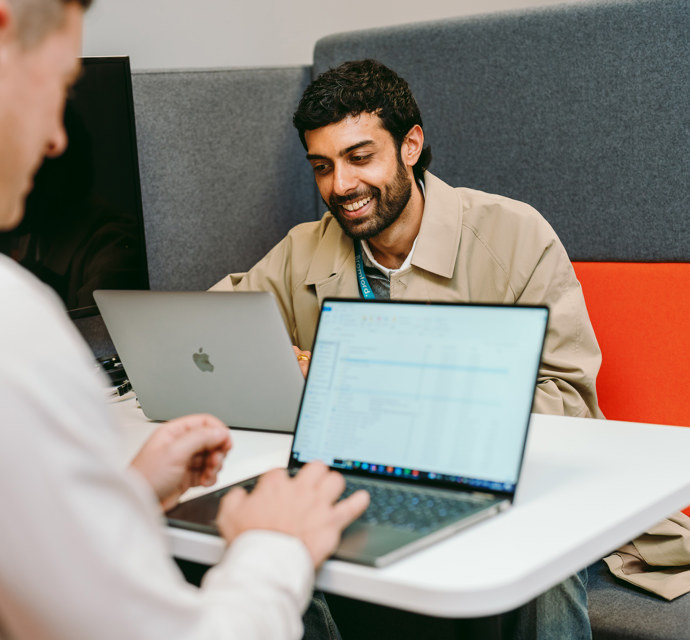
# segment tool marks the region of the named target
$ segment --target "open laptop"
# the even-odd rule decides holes
[[[188,414],[201,412],[214,414],[231,427],[287,432],[293,432],[304,383],[289,337],[273,295],[265,292],[179,292],[96,290],[94,297],[111,338],[145,415],[152,420],[166,420]]]
[[[548,317],[547,307],[328,299],[323,302],[311,362],[297,422],[288,468],[292,470],[318,458],[345,475],[349,489],[366,488],[372,496],[372,506],[345,531],[334,557],[379,567],[511,506],[520,473]],[[178,505],[167,514],[169,525],[216,534],[214,520],[224,488]],[[383,506],[377,507],[373,497],[384,494]],[[404,503],[402,516],[392,509],[398,503]]]

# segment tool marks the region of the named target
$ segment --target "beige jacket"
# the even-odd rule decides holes
[[[682,512],[677,512],[604,559],[611,572],[620,579],[670,600],[690,592],[690,518]]]
[[[545,304],[550,307],[551,316],[535,400],[535,411],[550,414],[603,417],[597,405],[595,382],[601,358],[580,287],[564,248],[551,227],[538,212],[528,205],[510,199],[465,188],[452,188],[431,174],[425,173],[425,204],[422,222],[411,263],[413,268],[391,278],[390,299]],[[331,214],[327,212],[320,221],[298,225],[246,274],[231,274],[213,286],[213,290],[265,290],[274,292],[293,343],[303,349],[311,349],[321,301],[326,297],[359,297],[353,241],[344,234]]]

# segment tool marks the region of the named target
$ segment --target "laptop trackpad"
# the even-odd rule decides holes
[[[391,527],[355,522],[344,531],[342,539],[333,557],[338,559],[354,561],[363,564],[376,565],[380,563],[381,559],[392,552],[413,542],[420,538],[420,534],[415,532],[395,529]]]

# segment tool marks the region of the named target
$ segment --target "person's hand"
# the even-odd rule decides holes
[[[293,345],[293,349],[297,358],[299,365],[304,377],[306,378],[310,363],[312,352],[299,349],[298,347]]]
[[[218,419],[211,415],[199,414],[183,417],[166,423],[160,426],[145,443],[131,464],[149,483],[158,497],[163,510],[168,510],[176,504],[180,496],[190,487],[199,485],[210,486],[214,484],[226,454],[231,448],[230,430]]]
[[[237,487],[228,492],[221,502],[216,521],[221,534],[229,543],[243,532],[255,529],[271,530],[289,534],[301,540],[309,552],[316,569],[336,550],[342,530],[365,511],[369,503],[369,495],[364,491],[357,491],[347,498],[336,503],[345,488],[345,481],[342,475],[329,469],[324,463],[314,462],[304,466],[294,478],[290,478],[285,469],[275,469],[263,475],[249,495],[243,488]]]

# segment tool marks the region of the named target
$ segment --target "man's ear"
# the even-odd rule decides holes
[[[7,54],[7,48],[12,39],[13,23],[14,18],[11,7],[6,0],[0,0],[0,65],[4,64]]]
[[[4,33],[8,31],[14,18],[11,7],[7,0],[0,0],[0,32]]]
[[[417,162],[423,149],[424,139],[424,134],[422,129],[419,125],[415,124],[408,132],[405,137],[401,146],[401,158],[403,163],[407,166],[413,167]]]

